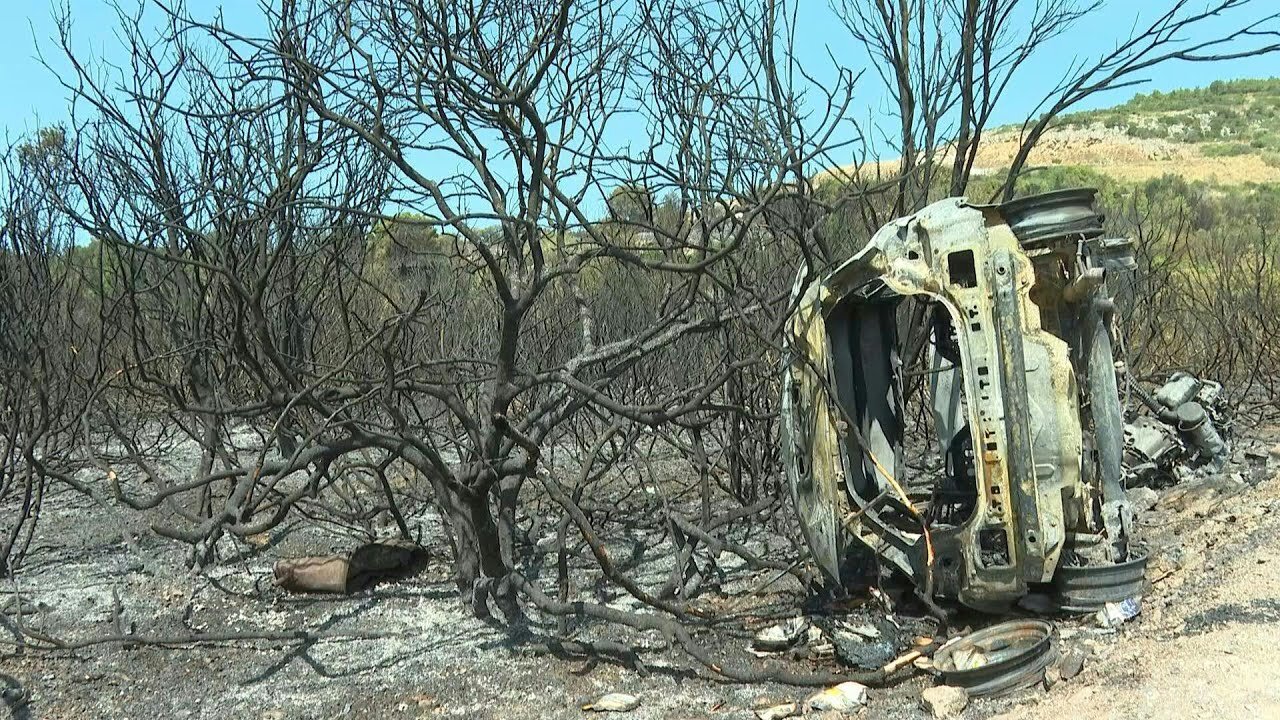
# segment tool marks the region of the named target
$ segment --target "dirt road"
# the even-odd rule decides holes
[[[1176,718],[1206,718],[1217,720],[1280,718],[1280,563],[1280,481],[1272,479],[1204,514],[1202,526],[1173,535],[1187,537],[1184,547],[1204,543],[1207,549],[1162,581],[1157,568],[1155,591],[1148,599],[1146,615],[1099,648],[1100,659],[1080,676],[1045,693],[1024,698],[1020,706],[999,714],[1000,720],[1061,720],[1065,718],[1133,720]],[[974,706],[968,716],[985,719],[990,710]]]

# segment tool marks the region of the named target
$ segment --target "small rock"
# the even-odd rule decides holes
[[[27,704],[31,696],[24,687],[7,687],[0,690],[0,702],[9,705],[13,712],[13,717],[26,717],[26,714],[17,712],[17,709]]]
[[[794,716],[800,713],[798,704],[793,702],[776,705],[754,711],[758,720],[780,720]]]
[[[857,682],[848,681],[822,691],[809,697],[806,703],[810,709],[822,711],[829,710],[843,712],[853,712],[867,703],[867,687]]]
[[[1077,647],[1073,647],[1065,652],[1062,656],[1058,665],[1059,675],[1062,680],[1069,680],[1079,675],[1083,668],[1089,654],[1084,649]]]
[[[628,712],[637,708],[640,703],[638,697],[623,693],[608,693],[587,704],[582,705],[582,709],[599,712]]]
[[[1144,512],[1149,511],[1155,508],[1160,498],[1158,492],[1151,488],[1147,487],[1136,487],[1128,490],[1126,495],[1130,505],[1135,511]]]
[[[1043,685],[1046,691],[1050,690],[1061,681],[1061,674],[1060,669],[1056,666],[1051,666],[1046,668],[1043,679]]]
[[[922,693],[921,704],[935,718],[941,719],[957,717],[968,705],[968,695],[964,689],[951,686],[942,685],[925,689]]]

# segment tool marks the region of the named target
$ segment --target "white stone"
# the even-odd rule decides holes
[[[867,687],[857,682],[848,681],[822,691],[811,696],[807,702],[808,707],[814,710],[831,710],[843,712],[850,712],[858,709],[867,703],[868,695]]]
[[[923,707],[939,720],[957,717],[968,706],[968,697],[966,691],[961,688],[950,686],[942,685],[924,689],[921,699]]]
[[[637,708],[640,703],[638,697],[624,693],[608,693],[590,703],[583,706],[583,710],[590,710],[600,712],[628,712]]]

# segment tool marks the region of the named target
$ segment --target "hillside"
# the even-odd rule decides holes
[[[1260,80],[1217,81],[1208,87],[1138,95],[1117,107],[1066,115],[1048,132],[1030,159],[1033,166],[1082,166],[1123,181],[1140,181],[1171,174],[1194,180],[1225,184],[1280,183],[1280,78]],[[986,136],[976,164],[977,174],[993,173],[1008,166],[1018,147],[1019,127],[1002,127]]]

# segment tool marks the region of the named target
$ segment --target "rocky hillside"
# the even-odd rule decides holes
[[[1233,185],[1249,183],[1280,183],[1280,79],[1217,81],[1207,87],[1139,95],[1119,106],[1064,116],[1044,138],[1030,160],[1033,166],[1083,166],[1122,181],[1139,181],[1171,174],[1189,179]],[[979,174],[996,172],[1008,166],[1018,146],[1019,127],[1005,127],[987,135],[977,163]]]

